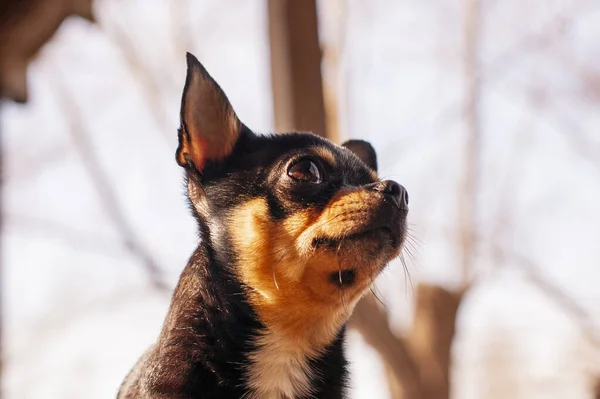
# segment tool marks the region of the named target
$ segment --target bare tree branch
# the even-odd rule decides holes
[[[182,55],[186,52],[192,51],[194,47],[193,42],[193,35],[190,30],[191,10],[191,0],[172,0],[170,3],[170,12],[169,29],[170,29],[175,53]],[[211,12],[206,15],[219,15]]]
[[[57,99],[57,103],[63,108],[62,113],[68,120],[68,132],[80,157],[82,163],[100,200],[113,223],[121,235],[125,248],[140,261],[149,278],[152,285],[157,289],[163,291],[169,289],[163,278],[161,269],[135,232],[124,213],[118,201],[115,188],[104,171],[89,138],[86,133],[85,125],[81,117],[81,111],[73,96],[66,87],[62,76],[57,70],[55,88],[54,93]]]
[[[503,52],[488,64],[482,72],[483,80],[493,79],[497,81],[508,74],[509,71],[514,69],[517,62],[536,52],[542,51],[550,47],[566,34],[572,25],[574,20],[580,15],[581,10],[574,6],[569,14],[559,13],[537,33],[535,32],[529,33],[520,37],[515,45]]]
[[[481,13],[479,0],[466,0],[465,7],[465,55],[464,76],[466,87],[465,108],[466,132],[463,163],[462,182],[459,195],[458,226],[459,247],[461,251],[462,282],[464,286],[468,285],[470,279],[473,272],[477,243],[477,197],[480,162],[481,121],[480,114],[481,88],[480,81],[479,43],[481,17]]]
[[[47,168],[49,164],[63,160],[67,152],[67,148],[62,143],[40,153],[26,155],[26,150],[22,152],[19,148],[19,167],[12,170],[8,173],[4,170],[2,171],[1,184],[5,184],[13,182],[22,182],[38,174],[42,168]]]
[[[64,303],[60,306],[55,307],[56,311],[51,312],[38,320],[34,324],[31,329],[42,333],[35,334],[35,341],[18,352],[18,356],[12,356],[8,352],[6,361],[12,362],[20,362],[26,364],[31,362],[35,357],[40,355],[44,348],[48,348],[53,339],[58,335],[63,334],[68,327],[80,322],[83,318],[87,317],[91,314],[112,311],[113,309],[122,308],[129,303],[139,302],[141,298],[164,294],[152,289],[147,286],[141,287],[137,286],[133,287],[129,285],[112,291],[108,294],[84,301],[72,301],[67,304]]]
[[[580,304],[567,294],[556,284],[549,279],[543,276],[541,269],[534,261],[523,255],[512,250],[508,251],[495,242],[492,246],[493,251],[501,252],[502,256],[517,263],[528,280],[538,288],[560,309],[568,316],[580,327],[582,332],[591,343],[600,350],[600,335],[591,315]]]
[[[515,45],[506,50],[491,61],[481,65],[479,80],[482,91],[487,89],[494,83],[499,81],[513,70],[519,61],[536,51],[542,51],[552,46],[556,41],[564,36],[574,24],[575,19],[580,15],[584,15],[582,7],[573,6],[568,15],[559,15],[538,31],[542,34],[533,32],[522,36]],[[465,103],[454,103],[442,109],[432,120],[431,128],[427,129],[427,133],[416,136],[408,142],[404,140],[400,149],[404,153],[418,146],[430,143],[432,136],[436,137],[449,131],[448,124],[459,122],[459,116],[464,115],[465,109]],[[398,158],[397,142],[392,141],[389,147],[395,149],[394,156]]]
[[[580,124],[572,118],[567,117],[563,113],[552,110],[548,107],[545,108],[548,113],[548,120],[553,120],[559,124],[560,128],[561,136],[573,151],[577,154],[589,164],[600,171],[600,146],[587,137]]]
[[[58,240],[72,248],[83,249],[106,255],[111,254],[116,257],[127,252],[127,250],[122,244],[108,237],[101,235],[84,231],[50,220],[46,220],[39,218],[26,215],[19,215],[2,213],[2,219],[9,229],[20,230],[29,234],[40,234],[51,239]]]
[[[496,215],[492,224],[490,235],[497,242],[501,242],[503,238],[509,230],[512,222],[511,211],[514,206],[514,196],[511,194],[518,190],[521,179],[523,176],[522,169],[524,157],[522,154],[528,150],[527,141],[529,138],[529,129],[526,127],[521,129],[521,133],[517,135],[513,143],[510,158],[507,164],[508,166],[505,174],[503,183],[497,195],[498,199],[496,213]],[[491,256],[492,266],[497,268],[505,261],[504,254],[498,251],[492,251]]]
[[[119,23],[119,19],[115,12],[111,18],[99,18],[99,24],[120,54],[125,63],[128,67],[132,76],[136,77],[139,81],[139,87],[144,92],[143,97],[147,107],[150,118],[154,119],[156,125],[161,134],[164,138],[171,139],[173,128],[166,117],[165,110],[161,101],[162,96],[160,86],[150,70],[139,53],[132,38],[122,27]]]

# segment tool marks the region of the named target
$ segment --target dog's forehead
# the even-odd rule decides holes
[[[361,185],[371,183],[379,180],[377,173],[366,165],[356,154],[347,148],[337,145],[327,141],[324,145],[316,147],[316,153],[326,161],[330,161],[334,169],[343,175],[348,183],[354,185]]]

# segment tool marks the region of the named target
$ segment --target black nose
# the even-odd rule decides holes
[[[387,195],[393,197],[395,201],[399,206],[402,210],[408,210],[409,197],[406,189],[401,185],[394,181],[390,180],[387,180],[374,184],[373,189]]]

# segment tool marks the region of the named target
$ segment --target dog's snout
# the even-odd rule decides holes
[[[408,210],[409,196],[407,190],[401,185],[394,181],[390,180],[384,180],[386,181],[379,182],[372,185],[371,188],[376,191],[380,192],[393,198],[400,208],[404,210]]]

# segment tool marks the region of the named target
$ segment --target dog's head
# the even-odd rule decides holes
[[[408,207],[408,195],[403,187],[392,181],[381,181],[376,174],[377,164],[375,152],[368,142],[353,140],[339,146],[313,134],[297,133],[270,135],[256,135],[241,123],[224,93],[193,55],[188,54],[188,71],[182,102],[177,161],[187,172],[189,198],[200,225],[203,240],[209,245],[220,264],[229,267],[245,288],[250,302],[267,327],[296,334],[320,323],[326,333],[347,318],[353,306],[389,261],[398,255],[404,240]]]

